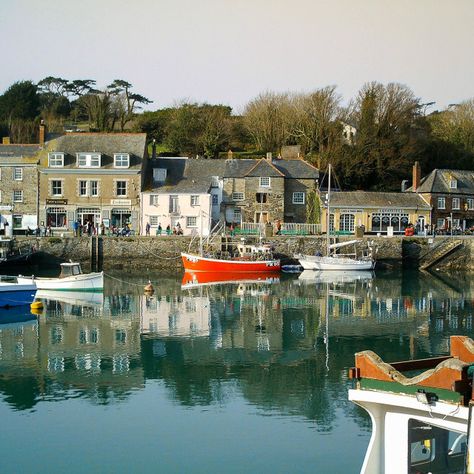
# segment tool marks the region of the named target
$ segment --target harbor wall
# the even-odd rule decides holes
[[[149,237],[145,236],[124,237],[84,237],[18,237],[18,242],[24,245],[25,241],[38,250],[35,259],[35,263],[46,266],[56,266],[62,261],[72,260],[81,262],[85,269],[91,268],[91,257],[94,256],[100,269],[153,269],[160,270],[181,269],[180,253],[188,251],[191,243],[191,251],[198,251],[199,242],[188,237],[176,236]],[[358,243],[360,250],[365,249],[368,242],[376,251],[377,268],[396,268],[403,265],[416,268],[419,260],[434,244],[430,239],[413,237],[377,237],[367,236]],[[297,253],[314,254],[318,251],[324,253],[326,239],[321,236],[276,236],[268,239],[282,259],[282,263],[297,263],[291,258]],[[437,267],[474,271],[472,260],[474,238],[468,238],[461,249]],[[339,241],[350,240],[350,237],[340,237]],[[443,238],[436,236],[436,244]],[[220,239],[215,245],[220,247]]]

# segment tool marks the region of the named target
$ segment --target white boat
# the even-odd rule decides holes
[[[335,270],[372,270],[375,266],[375,261],[373,257],[373,251],[370,245],[364,255],[358,255],[357,248],[357,244],[360,240],[353,240],[345,242],[334,243],[330,244],[330,199],[331,177],[332,164],[329,164],[327,203],[326,235],[327,239],[326,250],[326,256],[305,254],[295,255],[295,257],[299,262],[304,270],[316,270],[320,271]],[[353,245],[354,249],[352,253],[337,254],[339,249]]]
[[[19,283],[35,283],[38,289],[45,290],[68,291],[103,291],[103,272],[83,274],[80,263],[70,262],[61,264],[61,272],[58,278],[37,277],[33,276],[26,277],[20,275],[17,279]]]
[[[0,307],[11,307],[31,304],[34,301],[37,288],[36,284],[30,281],[25,283],[21,282],[5,281],[0,281]]]
[[[450,336],[450,356],[408,361],[387,364],[371,351],[360,352],[355,355],[356,365],[348,372],[354,383],[354,388],[349,391],[349,399],[366,410],[370,415],[372,423],[372,434],[363,464],[360,472],[364,474],[437,473],[474,473],[474,430],[474,403],[471,368],[474,361],[474,341],[465,336]],[[419,374],[410,378],[414,371]]]

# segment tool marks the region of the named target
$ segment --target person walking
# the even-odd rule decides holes
[[[149,236],[150,234],[150,227],[151,227],[149,222],[147,222],[146,227],[146,235]]]

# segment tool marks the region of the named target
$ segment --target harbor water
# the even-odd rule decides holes
[[[0,473],[25,473],[149,473],[356,473],[360,470],[371,433],[371,423],[365,412],[346,400],[350,382],[346,370],[354,364],[354,353],[369,348],[388,362],[446,354],[451,334],[473,335],[473,278],[438,276],[418,272],[321,274],[314,273],[235,281],[205,281],[176,274],[131,275],[115,274],[106,277],[104,293],[39,292],[45,308],[40,315],[31,314],[29,306],[0,311],[0,417],[3,427],[0,433]],[[145,296],[143,288],[150,277],[156,292]]]

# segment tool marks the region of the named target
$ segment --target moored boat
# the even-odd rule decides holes
[[[276,272],[280,271],[280,260],[273,257],[271,246],[265,244],[253,245],[242,242],[237,244],[235,253],[226,252],[222,252],[216,255],[205,255],[186,253],[181,253],[183,265],[186,271],[201,272],[225,272],[234,273],[265,272]]]
[[[31,304],[34,300],[37,288],[36,284],[33,282],[22,283],[20,282],[0,281],[0,307],[11,307]]]
[[[473,365],[474,361],[474,341],[465,336],[450,336],[450,355],[441,357],[392,363],[385,363],[372,351],[359,352],[355,356],[356,364],[349,372],[349,377],[354,380],[354,388],[349,391],[349,399],[366,410],[372,419],[372,434],[361,472],[386,474],[393,473],[474,473],[474,440],[472,436],[474,425]]]
[[[25,284],[30,283],[35,283],[38,289],[45,290],[68,291],[88,291],[90,292],[103,290],[103,272],[83,274],[80,263],[72,262],[60,264],[61,270],[59,277],[55,278],[28,276],[18,276],[18,282]]]

